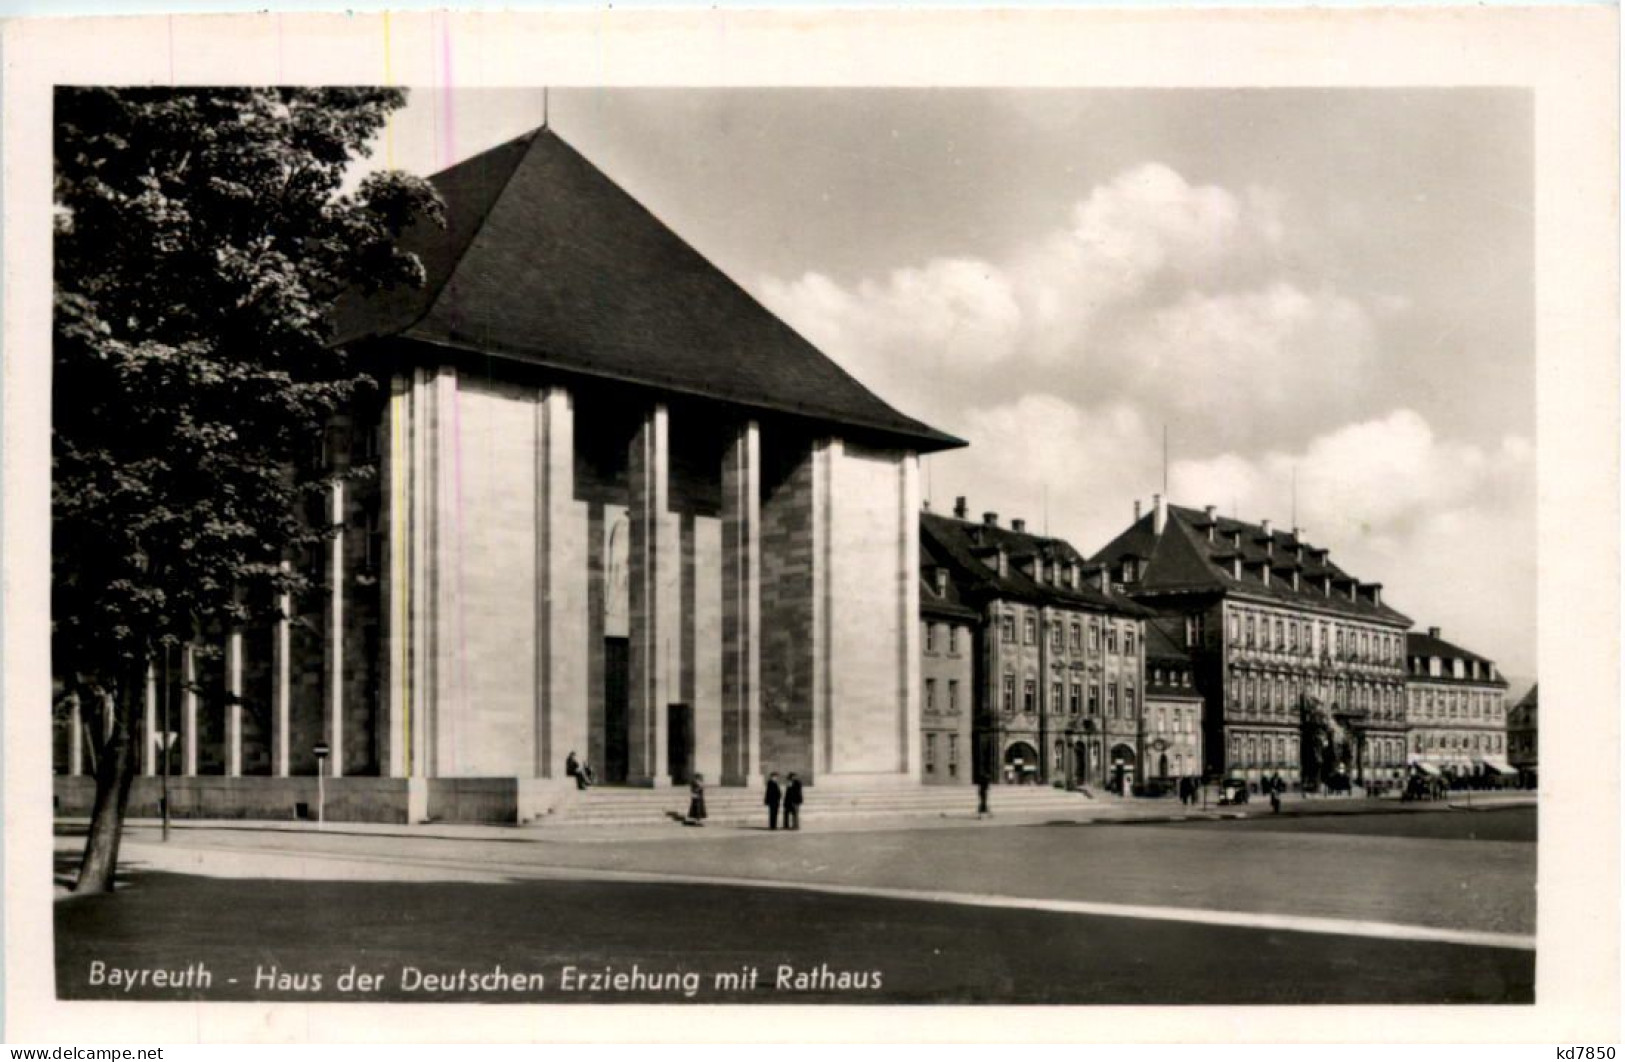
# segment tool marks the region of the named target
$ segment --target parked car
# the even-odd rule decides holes
[[[1219,804],[1224,805],[1247,804],[1251,798],[1248,783],[1243,779],[1225,779],[1220,793]]]

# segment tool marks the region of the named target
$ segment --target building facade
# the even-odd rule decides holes
[[[944,569],[930,554],[922,541],[921,566],[934,573],[931,582],[922,582],[919,593],[921,602],[922,782],[942,785],[965,784],[974,781],[973,723],[976,703],[976,651],[980,621],[978,613],[958,601]]]
[[[1203,770],[1203,697],[1195,682],[1196,667],[1193,658],[1158,622],[1152,620],[1146,623],[1145,704],[1141,719],[1141,777],[1149,781],[1166,782],[1181,778],[1202,776]]]
[[[1509,710],[1507,725],[1508,762],[1517,771],[1520,785],[1531,789],[1538,785],[1539,762],[1538,682]]]
[[[1491,776],[1498,781],[1515,773],[1508,759],[1508,716],[1505,698],[1507,686],[1492,661],[1443,640],[1438,626],[1424,633],[1410,633],[1407,638],[1407,716],[1410,763],[1425,771],[1460,778]]]
[[[147,750],[132,807],[138,815],[154,802],[158,733],[177,733],[169,768],[175,813],[285,817],[312,795],[317,769],[330,777],[328,814],[338,818],[523,820],[545,814],[562,790],[565,758],[573,752],[607,782],[660,788],[703,776],[710,784],[756,785],[767,771],[795,772],[817,786],[915,784],[921,773],[918,454],[962,444],[888,407],[757,303],[550,130],[541,128],[430,178],[446,203],[446,229],[422,225],[405,238],[429,274],[423,289],[345,298],[337,309],[338,340],[377,375],[380,397],[335,424],[317,449],[337,471],[368,471],[338,481],[318,519],[335,529],[329,547],[298,562],[326,584],[268,629],[237,631],[155,667],[141,735]],[[85,771],[81,718],[67,718],[59,771]],[[64,808],[83,796],[72,784],[58,787]]]
[[[1118,792],[1133,785],[1139,771],[1144,685],[1144,610],[1114,593],[1071,545],[1059,539],[1030,533],[1020,519],[1003,528],[993,512],[971,522],[964,499],[959,499],[953,517],[922,512],[920,526],[924,587],[976,615],[974,739],[978,772],[1001,784],[1052,784],[1107,787]]]
[[[1412,621],[1383,602],[1381,585],[1358,580],[1332,563],[1328,550],[1310,545],[1299,530],[1283,531],[1218,515],[1212,505],[1203,510],[1169,506],[1157,495],[1149,512],[1136,511],[1134,523],[1091,558],[1108,571],[1122,593],[1156,613],[1155,623],[1194,660],[1196,685],[1203,695],[1205,772],[1257,781],[1277,774],[1287,781],[1342,775],[1359,780],[1401,777],[1405,760],[1405,633]]]

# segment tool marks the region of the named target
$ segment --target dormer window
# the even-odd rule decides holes
[[[1121,570],[1121,581],[1125,583],[1131,583],[1136,582],[1139,576],[1138,563],[1135,558],[1128,558],[1122,561]]]
[[[938,567],[935,571],[935,588],[936,594],[940,597],[946,597],[948,586],[948,572],[946,568]]]

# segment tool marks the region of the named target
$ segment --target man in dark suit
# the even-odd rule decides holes
[[[781,802],[781,790],[778,780],[778,776],[775,772],[770,774],[767,781],[764,801],[769,813],[770,830],[778,830],[778,819]]]
[[[792,772],[788,776],[788,783],[784,798],[784,825],[787,830],[799,830],[799,810],[803,802],[802,785],[796,774]]]

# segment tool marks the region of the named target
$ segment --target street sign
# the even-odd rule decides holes
[[[319,759],[324,759],[329,755],[331,750],[329,745],[325,742],[319,742],[314,745],[312,750],[314,755]]]

